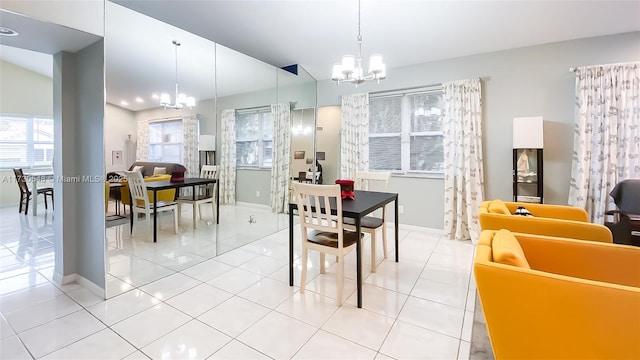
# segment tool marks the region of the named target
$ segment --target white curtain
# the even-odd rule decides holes
[[[355,179],[355,171],[367,171],[369,167],[369,96],[367,92],[361,94],[346,95],[342,97],[342,121],[341,144],[340,171],[340,177],[343,179]]]
[[[136,161],[148,161],[149,141],[149,122],[146,120],[139,120],[137,123],[137,136]],[[128,164],[125,166],[129,166],[132,164]]]
[[[187,175],[190,177],[199,177],[199,153],[198,149],[199,133],[199,121],[197,115],[189,115],[182,118],[183,126],[183,164],[187,170]]]
[[[273,212],[282,212],[288,210],[289,194],[289,184],[290,178],[289,174],[291,133],[290,105],[287,103],[279,103],[271,106],[273,118],[273,156],[271,172],[270,200],[271,206]]]
[[[235,119],[235,110],[232,109],[228,110],[223,110],[221,114],[221,138],[222,142],[221,149],[221,160],[219,168],[220,194],[220,200],[221,204],[235,204],[236,166],[236,142]]]
[[[573,162],[568,201],[570,205],[583,208],[589,213],[591,222],[603,224],[605,220],[605,211],[616,208],[609,195],[614,186],[623,179],[640,177],[640,83],[640,63],[621,64],[581,67],[576,70],[576,97]]]
[[[445,114],[443,127],[444,137],[443,141],[444,151],[445,218],[444,230],[449,239],[471,240],[476,244],[479,236],[478,213],[480,205],[484,198],[483,181],[482,121],[481,84],[479,78],[443,83]]]

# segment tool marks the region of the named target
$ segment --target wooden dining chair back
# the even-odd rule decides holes
[[[193,225],[196,229],[198,224],[198,219],[202,220],[202,212],[201,205],[209,203],[211,204],[213,219],[216,219],[216,210],[215,195],[218,184],[216,183],[209,185],[200,187],[199,191],[194,196],[190,195],[179,196],[177,200],[179,217],[179,222],[181,219],[182,210],[181,208],[182,204],[188,204],[192,205]],[[212,165],[203,165],[200,174],[200,178],[211,179],[218,179],[218,166]]]
[[[24,205],[24,213],[27,214],[28,212],[29,203],[31,199],[32,193],[29,189],[25,177],[23,170],[20,168],[15,168],[13,169],[19,188],[20,192],[19,213],[21,213]],[[48,209],[47,195],[51,198],[52,208],[54,203],[53,196],[53,187],[46,187],[37,189],[37,195],[43,195],[45,203],[45,209]]]
[[[300,220],[302,247],[302,267],[300,293],[304,293],[306,284],[308,253],[310,249],[320,252],[320,273],[325,274],[325,254],[335,255],[337,260],[337,305],[341,306],[342,302],[344,282],[344,256],[356,247],[358,236],[355,232],[345,230],[343,226],[341,190],[339,185],[319,185],[296,182],[293,186]],[[335,215],[331,215],[331,204],[335,204],[336,211]]]
[[[145,181],[141,172],[139,171],[124,171],[126,176],[131,197],[132,212],[131,215],[134,220],[138,214],[144,214],[147,222],[147,227],[150,234],[153,227],[151,217],[154,212],[153,204],[150,201]],[[178,214],[176,202],[157,201],[157,214],[166,211],[174,211],[174,232],[178,234]],[[133,231],[133,225],[130,230],[131,234]]]
[[[379,211],[374,212],[372,216],[366,216],[361,221],[361,228],[363,232],[370,234],[371,240],[371,271],[375,272],[377,267],[376,252],[376,247],[377,241],[376,234],[378,229],[382,229],[382,235],[383,253],[385,260],[387,257],[386,224],[386,206]],[[380,172],[356,171],[355,182],[356,189],[361,190],[369,190],[388,191],[391,174],[391,172]],[[351,219],[345,219],[346,229],[355,229],[355,222]]]

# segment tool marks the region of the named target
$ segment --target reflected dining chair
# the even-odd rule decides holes
[[[384,258],[387,258],[386,206],[381,209],[381,216],[366,216],[361,221],[361,230],[366,233],[370,234],[371,240],[371,272],[376,272],[376,234],[378,229],[382,229],[382,241]],[[356,171],[355,181],[355,185],[358,190],[370,190],[369,187],[373,186],[381,191],[388,191],[391,174],[391,172],[374,172]],[[355,223],[353,219],[344,219],[345,227],[350,230],[355,230]]]
[[[213,219],[216,219],[216,210],[215,195],[218,184],[215,183],[210,186],[202,186],[198,189],[200,193],[196,193],[195,196],[184,196],[178,197],[177,201],[179,218],[179,223],[181,218],[181,204],[191,204],[193,209],[193,224],[194,228],[197,228],[197,218],[202,219],[202,213],[200,206],[204,204],[210,203],[212,208]],[[213,179],[217,179],[218,166],[210,165],[203,165],[200,174],[200,178]]]
[[[150,219],[154,212],[153,205],[150,201],[146,185],[142,173],[138,171],[125,171],[125,175],[126,175],[131,197],[132,210],[130,214],[135,220],[138,214],[144,214],[147,222],[148,233],[151,233],[153,221]],[[174,210],[174,232],[178,234],[178,214],[176,202],[157,201],[157,213]],[[129,231],[133,234],[133,225]]]
[[[21,213],[24,204],[24,213],[27,214],[28,210],[29,203],[31,199],[32,193],[29,189],[22,169],[18,168],[13,169],[19,188],[20,194],[19,213]],[[48,209],[47,196],[51,196],[52,207],[54,206],[53,193],[53,187],[45,187],[37,189],[37,195],[43,195],[45,202],[45,209]]]
[[[300,293],[304,294],[307,278],[307,263],[309,250],[314,250],[320,252],[320,273],[325,274],[325,254],[335,255],[337,259],[337,305],[341,307],[342,303],[344,280],[344,256],[355,249],[358,238],[356,233],[343,229],[341,189],[339,185],[318,185],[294,182],[293,187],[298,209],[301,229],[302,249],[302,265]],[[336,216],[331,215],[330,206],[331,201],[336,203]]]

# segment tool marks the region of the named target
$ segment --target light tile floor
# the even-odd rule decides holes
[[[16,209],[0,209],[0,359],[206,359],[342,359],[346,358],[379,359],[468,359],[475,295],[475,283],[470,275],[474,248],[470,243],[449,241],[426,229],[400,229],[400,263],[394,263],[393,226],[389,226],[390,252],[387,260],[379,253],[377,272],[370,274],[368,240],[364,242],[363,309],[356,308],[355,251],[346,258],[344,301],[342,308],[335,305],[335,266],[330,259],[326,274],[319,274],[319,256],[310,254],[307,291],[300,295],[300,246],[296,240],[295,287],[288,287],[288,229],[259,216],[257,228],[245,221],[248,213],[258,214],[257,209],[227,209],[224,215],[238,219],[217,230],[205,222],[196,230],[191,229],[190,214],[184,213],[179,235],[173,235],[169,218],[163,220],[162,241],[154,244],[144,234],[129,237],[128,224],[107,229],[109,273],[106,280],[110,299],[105,301],[76,284],[59,286],[51,282],[54,261],[51,213],[43,212],[36,217],[17,214]],[[247,244],[251,236],[260,238]]]

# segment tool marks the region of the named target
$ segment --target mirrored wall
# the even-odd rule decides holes
[[[228,204],[221,200],[219,224],[215,224],[213,211],[210,206],[203,206],[194,226],[191,206],[182,206],[178,234],[174,233],[172,214],[158,216],[158,238],[156,243],[152,242],[143,218],[136,218],[132,235],[128,226],[117,225],[129,222],[129,208],[122,206],[121,194],[112,192],[108,216],[116,215],[116,201],[119,218],[106,230],[107,296],[114,296],[134,286],[144,286],[179,271],[192,272],[197,276],[206,262],[256,240],[270,241],[272,235],[286,228],[288,219],[285,214],[272,212],[270,204],[273,118],[271,112],[271,105],[286,103],[291,109],[291,126],[302,120],[311,130],[298,146],[299,138],[292,139],[292,151],[299,146],[305,146],[305,157],[301,169],[310,169],[315,162],[316,82],[301,66],[292,72],[280,69],[221,45],[119,5],[107,2],[105,12],[106,92],[105,131],[106,173],[121,173],[137,161],[145,159],[148,164],[158,156],[157,152],[186,151],[189,143],[198,140],[197,135],[215,135],[215,148],[212,163],[220,165],[226,155],[222,154],[225,140],[223,121],[231,113],[235,119],[235,204]],[[179,97],[178,92],[194,97],[195,106],[176,109],[171,106],[161,106],[160,94],[168,93],[172,101]],[[198,119],[199,131],[191,139],[177,128],[167,125],[191,117]],[[156,144],[150,144],[151,131],[161,131]],[[197,171],[190,171],[187,165],[187,176],[198,176]]]

